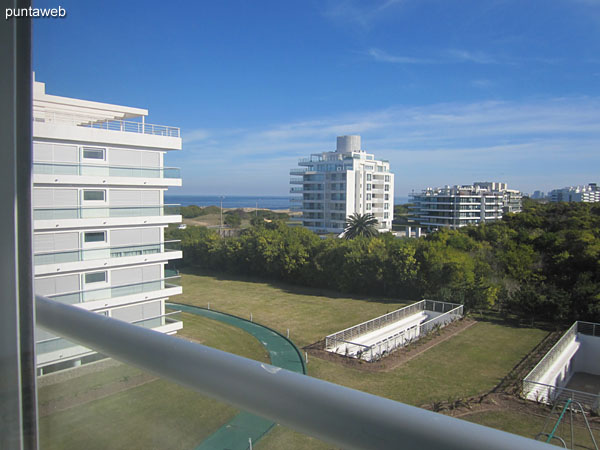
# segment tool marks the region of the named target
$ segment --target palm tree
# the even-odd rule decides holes
[[[343,235],[344,239],[352,239],[359,236],[370,237],[378,235],[378,232],[376,226],[378,222],[374,215],[370,213],[365,214],[355,213],[348,217],[345,229]]]

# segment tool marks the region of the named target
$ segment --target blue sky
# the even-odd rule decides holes
[[[67,12],[67,18],[34,20],[34,69],[38,80],[46,82],[48,93],[149,109],[147,122],[181,127],[184,151],[168,155],[166,164],[182,168],[184,186],[172,193],[208,195],[288,195],[289,169],[296,166],[298,157],[334,149],[337,134],[361,134],[364,149],[390,162],[396,177],[396,197],[406,196],[412,189],[477,181],[504,181],[526,192],[600,181],[600,0],[420,0],[188,1],[60,1]],[[54,7],[60,3],[39,0],[33,6]]]

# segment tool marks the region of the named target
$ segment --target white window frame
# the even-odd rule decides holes
[[[106,247],[108,244],[108,232],[105,230],[86,230],[81,232],[81,238],[82,248],[91,248]],[[104,237],[103,241],[85,242],[85,233],[103,233]]]
[[[80,161],[88,163],[107,163],[107,148],[103,147],[81,146],[81,156]],[[102,158],[93,158],[85,157],[85,151],[87,150],[98,151],[102,151]]]
[[[94,289],[109,286],[109,270],[93,270],[91,271],[85,272],[81,274],[82,280],[82,286],[86,287],[90,286]],[[105,275],[104,281],[88,282],[86,281],[86,277],[88,274],[101,273],[103,272]]]

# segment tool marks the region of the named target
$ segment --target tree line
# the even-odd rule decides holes
[[[179,264],[235,274],[249,275],[313,287],[327,288],[346,293],[369,295],[411,300],[427,298],[464,304],[466,308],[478,310],[492,308],[503,314],[515,314],[532,322],[540,320],[562,322],[577,320],[600,321],[600,205],[577,203],[540,204],[525,201],[523,213],[506,215],[501,221],[453,230],[443,229],[418,239],[398,238],[389,233],[371,237],[358,237],[354,239],[321,238],[305,228],[289,226],[282,221],[257,222],[237,237],[223,238],[213,231],[202,227],[189,227],[185,230],[168,229],[169,239],[181,239],[184,257]]]

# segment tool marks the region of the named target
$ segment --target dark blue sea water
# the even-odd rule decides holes
[[[285,196],[223,196],[223,208],[253,208],[257,206],[259,208],[275,210],[280,209],[290,209],[289,197]],[[165,203],[170,204],[179,204],[183,206],[195,205],[203,207],[212,205],[216,206],[220,206],[221,196],[185,195],[173,195],[165,194]],[[395,204],[407,203],[408,198],[406,197],[395,197]]]
[[[222,196],[223,208],[255,208],[258,204],[258,208],[267,209],[289,209],[289,197],[285,196]],[[216,206],[220,206],[221,196],[184,195],[173,195],[165,194],[165,203],[172,204],[179,204],[183,206],[195,205],[203,207],[212,205]]]

